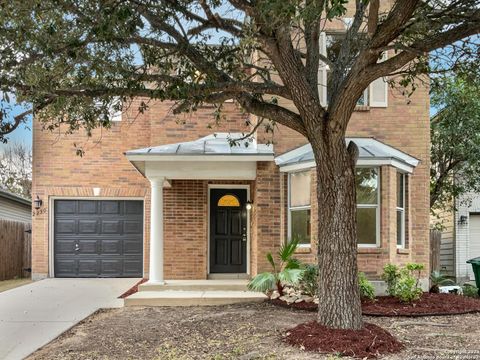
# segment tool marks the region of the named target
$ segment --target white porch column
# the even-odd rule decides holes
[[[149,178],[151,185],[151,201],[150,224],[150,254],[149,283],[164,284],[164,274],[163,270],[164,266],[164,238],[163,227],[164,223],[163,208],[163,186],[165,178],[161,177]]]

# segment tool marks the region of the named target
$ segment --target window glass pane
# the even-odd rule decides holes
[[[378,170],[375,168],[356,168],[356,186],[357,204],[378,204]]]
[[[397,174],[397,207],[402,208],[404,208],[404,186],[405,180],[404,182],[405,177],[404,174],[398,173]]]
[[[376,232],[377,227],[376,222],[376,208],[357,208],[357,235],[359,244],[376,245]]]
[[[310,172],[306,171],[307,172],[290,173],[290,207],[306,206],[310,206],[310,183],[311,179]]]
[[[291,210],[291,239],[298,239],[300,244],[310,244],[310,209],[306,209],[302,210]]]
[[[403,211],[401,210],[397,210],[397,245],[402,246],[403,244]]]
[[[367,106],[368,104],[368,87],[367,90],[364,91],[358,100],[357,103],[358,106]]]

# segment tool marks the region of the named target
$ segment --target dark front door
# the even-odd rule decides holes
[[[143,201],[103,200],[55,200],[54,205],[54,269],[56,277],[142,277],[143,267]]]
[[[210,196],[210,273],[246,273],[247,237],[247,215],[246,211],[247,189],[211,189]]]

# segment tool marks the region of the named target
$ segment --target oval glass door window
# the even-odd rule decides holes
[[[239,207],[240,205],[240,203],[237,197],[233,195],[227,194],[219,198],[217,206],[224,207]]]

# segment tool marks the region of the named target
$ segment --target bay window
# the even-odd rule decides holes
[[[288,235],[290,239],[298,239],[300,246],[310,246],[310,234],[311,226],[310,222],[311,210],[310,194],[311,176],[310,171],[290,173],[288,181],[289,194],[288,201]]]
[[[357,231],[358,245],[362,247],[374,247],[378,245],[379,229],[379,172],[378,168],[357,167],[356,170],[356,186],[357,208]]]

